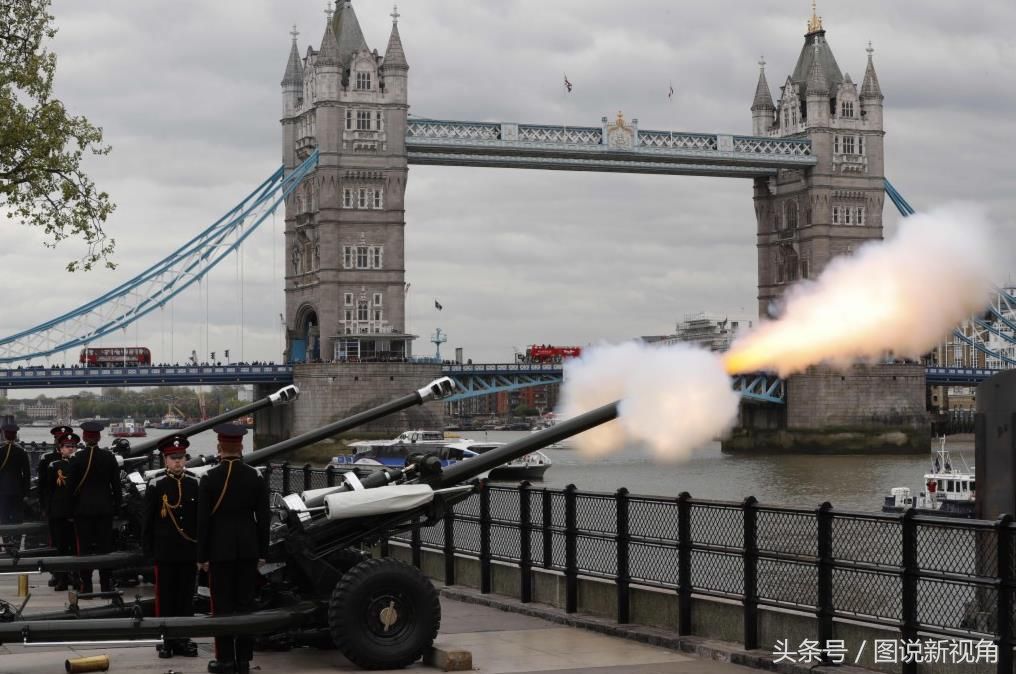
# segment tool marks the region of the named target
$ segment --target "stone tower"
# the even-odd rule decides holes
[[[834,256],[852,253],[862,242],[882,238],[882,215],[884,184],[882,95],[872,60],[872,50],[869,44],[867,66],[860,91],[848,74],[842,74],[826,38],[821,20],[813,11],[794,72],[787,77],[775,106],[766,80],[763,61],[751,110],[754,135],[809,139],[818,164],[809,170],[781,170],[775,178],[755,179],[754,193],[757,227],[759,317],[776,316],[780,310],[779,299],[786,287],[800,279],[815,278]]]
[[[413,336],[405,332],[404,197],[407,177],[406,134],[408,65],[399,34],[396,10],[385,55],[369,50],[350,0],[341,0],[333,15],[329,9],[319,49],[309,46],[301,58],[294,28],[292,45],[282,84],[283,162],[289,171],[316,149],[320,151],[318,166],[287,199],[285,213],[286,266],[285,281],[287,342],[285,355],[289,362],[401,360],[410,353]]]

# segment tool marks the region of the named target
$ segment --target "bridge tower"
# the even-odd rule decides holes
[[[860,88],[839,68],[814,7],[795,68],[780,89],[779,100],[774,104],[762,62],[752,107],[753,135],[781,138],[809,138],[817,164],[808,169],[785,169],[773,177],[754,180],[754,200],[757,224],[759,318],[774,317],[780,314],[782,294],[796,281],[816,277],[835,256],[848,255],[866,241],[881,239],[884,192],[883,100],[869,44],[866,70]],[[925,404],[925,379],[922,365],[879,364],[852,368],[848,373],[819,366],[792,376],[787,381],[785,408],[742,405],[739,427],[722,446],[729,451],[765,449],[808,452],[929,452],[929,424]]]
[[[296,166],[316,148],[320,153],[318,167],[286,201],[286,359],[291,362],[382,360],[400,360],[410,353],[413,336],[405,334],[404,197],[407,177],[406,134],[408,65],[399,33],[396,10],[385,55],[369,49],[350,0],[341,0],[333,15],[330,8],[318,50],[309,45],[301,59],[295,33],[282,84],[283,161],[287,170]]]
[[[763,136],[809,139],[818,162],[813,168],[802,170],[781,170],[775,178],[756,178],[753,186],[757,223],[759,317],[774,316],[780,312],[780,298],[786,287],[800,279],[814,278],[836,256],[852,253],[864,241],[882,239],[882,210],[884,197],[883,100],[869,45],[866,71],[860,90],[849,75],[841,72],[828,41],[820,19],[813,11],[796,65],[780,89],[780,98],[774,106],[762,62],[752,108],[753,134]]]

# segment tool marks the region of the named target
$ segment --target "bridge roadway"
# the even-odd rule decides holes
[[[60,367],[0,370],[0,389],[58,388],[132,386],[137,387],[164,386],[268,384],[281,386],[293,382],[293,365],[224,365],[218,366]],[[461,390],[451,401],[531,387],[562,382],[563,370],[560,364],[532,364],[495,363],[491,364],[449,364],[442,367],[443,374],[454,379]],[[784,381],[771,374],[760,373],[733,377],[733,385],[747,401],[758,403],[783,404],[785,396]],[[931,385],[973,386],[1000,371],[995,369],[927,367],[927,383]]]

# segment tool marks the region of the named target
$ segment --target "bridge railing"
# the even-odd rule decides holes
[[[580,579],[597,579],[615,586],[617,623],[629,623],[633,587],[646,587],[677,595],[677,633],[691,634],[696,596],[738,603],[742,617],[745,649],[773,646],[761,643],[760,615],[769,608],[813,615],[821,643],[834,637],[834,624],[844,621],[898,634],[900,640],[917,639],[919,634],[952,639],[988,640],[997,644],[1000,664],[1011,651],[1016,593],[1016,528],[1007,516],[993,522],[902,514],[839,512],[827,503],[813,509],[765,506],[750,497],[740,502],[695,499],[685,492],[674,498],[631,494],[624,487],[613,493],[581,492],[572,485],[559,489],[481,483],[479,490],[439,524],[390,539],[410,548],[418,565],[425,550],[445,555],[445,584],[455,585],[456,565],[448,560],[465,557],[479,563],[480,592],[489,593],[495,565],[520,568],[522,602],[533,600],[532,570],[541,569],[563,576],[565,611],[577,611]],[[334,484],[339,471],[284,465],[273,466],[268,475],[272,489],[286,493]]]

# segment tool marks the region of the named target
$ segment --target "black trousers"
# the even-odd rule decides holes
[[[77,555],[83,555],[102,554],[112,552],[113,544],[112,515],[103,515],[99,516],[75,516],[74,523],[77,540]],[[101,590],[107,591],[112,589],[113,569],[100,569],[99,573]],[[86,592],[92,590],[92,569],[81,569],[82,590]]]
[[[209,586],[212,612],[215,616],[254,610],[254,596],[257,579],[257,560],[250,560],[211,561],[209,565]],[[248,635],[242,636],[224,636],[215,638],[215,659],[220,662],[230,662],[247,663],[253,658],[253,637]]]
[[[24,506],[22,497],[18,494],[0,494],[0,524],[21,524],[24,520]]]
[[[191,616],[194,614],[193,601],[195,591],[196,571],[196,561],[164,561],[156,560],[155,568],[156,612],[157,617]]]
[[[70,520],[66,518],[55,518],[51,517],[48,521],[51,545],[56,549],[58,555],[65,556],[69,556],[74,555],[76,546],[75,537],[74,523]],[[63,584],[68,584],[73,574],[65,572],[57,572],[53,575]]]

